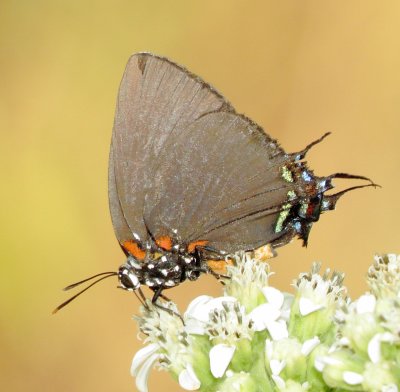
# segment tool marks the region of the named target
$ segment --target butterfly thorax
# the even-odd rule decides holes
[[[120,266],[118,275],[120,283],[120,287],[129,291],[133,291],[137,289],[142,285],[146,285],[154,291],[156,291],[161,288],[165,289],[177,286],[182,282],[186,280],[195,280],[199,277],[202,270],[201,265],[201,259],[196,255],[190,254],[182,249],[171,251],[167,251],[158,249],[155,251],[148,249],[144,260],[140,260],[129,254],[125,263]]]

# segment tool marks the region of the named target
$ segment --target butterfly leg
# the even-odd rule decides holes
[[[195,253],[195,257],[199,260],[204,260],[208,258],[212,255],[218,259],[214,262],[220,264],[226,263],[225,262],[221,257],[221,252],[214,248],[210,247],[206,245],[207,246],[196,247]],[[202,272],[209,273],[213,276],[218,280],[223,279],[230,279],[230,277],[226,275],[215,272],[209,264],[207,264],[205,268],[199,268],[199,271]]]
[[[159,297],[160,297],[165,300],[171,302],[171,299],[166,296],[165,295],[160,293]]]
[[[164,287],[160,286],[161,287],[158,287],[154,293],[152,300],[153,301],[151,301],[154,306],[164,311],[165,311],[171,315],[179,317],[182,322],[183,326],[184,325],[184,321],[181,315],[173,311],[173,310],[163,306],[157,303],[157,299],[160,297],[166,300],[171,302],[171,300],[162,294]]]

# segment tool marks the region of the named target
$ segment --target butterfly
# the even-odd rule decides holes
[[[268,244],[273,249],[287,244],[295,237],[299,237],[306,246],[311,228],[323,212],[334,209],[339,198],[350,190],[376,185],[367,177],[342,173],[335,173],[325,177],[316,177],[303,160],[310,148],[324,139],[329,132],[297,153],[288,153],[258,125],[246,116],[239,114],[223,96],[200,78],[172,61],[149,53],[138,53],[130,57],[120,84],[109,159],[109,202],[114,232],[126,258],[117,272],[104,272],[67,287],[69,289],[97,277],[98,279],[72,298],[59,306],[56,311],[101,280],[117,274],[120,287],[128,291],[139,292],[141,301],[146,301],[140,287],[147,285],[153,292],[152,302],[156,304],[164,290],[174,287],[187,280],[195,280],[203,273],[219,274],[210,265],[209,260],[225,263],[225,256],[241,250],[246,251],[254,250]],[[364,180],[367,184],[354,186],[334,194],[326,194],[333,186],[332,180],[338,178]]]

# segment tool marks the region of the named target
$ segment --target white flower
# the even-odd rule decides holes
[[[373,294],[380,298],[398,296],[400,289],[400,255],[392,254],[388,254],[384,255],[376,255],[374,259],[374,264],[368,269],[368,283]]]
[[[332,307],[335,302],[342,294],[345,289],[342,286],[344,275],[333,271],[332,276],[331,277],[329,268],[323,275],[319,275],[320,268],[320,264],[314,262],[311,273],[306,273],[300,274],[299,278],[293,283],[297,290],[297,294],[296,296],[299,300],[299,310],[301,315],[304,316],[327,307]]]
[[[394,254],[376,258],[376,265],[369,270],[371,291],[354,301],[344,297],[343,274],[326,272],[320,275],[320,265],[314,264],[310,273],[301,274],[295,283],[296,295],[292,296],[268,285],[269,269],[267,263],[260,263],[244,253],[232,257],[236,265],[227,267],[231,279],[226,281],[225,295],[220,297],[200,296],[190,303],[182,319],[178,315],[177,307],[171,302],[162,302],[170,311],[161,310],[150,303],[142,311],[142,316],[137,318],[141,330],[146,336],[145,340],[146,346],[137,352],[132,362],[131,371],[140,392],[147,392],[147,380],[152,367],[157,366],[172,373],[182,388],[192,391],[202,389],[223,392],[255,392],[259,390],[271,390],[283,392],[296,392],[320,390],[357,390],[391,392],[399,392],[400,378],[398,367],[400,340],[400,290],[400,258]]]
[[[250,341],[254,333],[253,325],[254,323],[250,317],[246,315],[245,309],[235,298],[228,296],[214,298],[206,296],[202,296],[192,301],[189,305],[184,317],[185,321],[185,331],[189,334],[206,335],[214,345],[209,352],[209,362],[211,372],[215,378],[219,378],[223,377],[231,361],[236,350],[236,342],[245,339]]]
[[[245,287],[251,285],[256,285],[261,289],[268,285],[268,279],[271,274],[269,271],[269,266],[267,263],[258,261],[257,259],[251,257],[250,253],[239,252],[233,256],[234,262],[233,266],[228,265],[228,271],[231,277],[231,280],[227,282],[229,287],[229,284],[233,282],[237,282],[240,286]]]
[[[185,325],[185,331],[190,334],[198,334],[202,335],[206,333],[206,330],[210,320],[210,313],[217,310],[222,310],[224,306],[223,304],[232,303],[236,303],[237,299],[233,297],[227,296],[220,297],[214,298],[206,295],[202,295],[194,299],[189,305],[184,315]]]
[[[292,300],[292,296],[286,296],[281,292],[275,288],[271,287],[262,287],[262,292],[268,302],[260,305],[253,309],[248,316],[253,321],[255,331],[261,331],[267,329],[272,339],[276,340],[288,337],[287,321],[289,317],[291,300]]]
[[[319,345],[320,341],[316,336],[302,344],[295,338],[288,338],[275,341],[267,339],[265,343],[265,360],[267,368],[278,389],[291,391],[304,390],[300,388],[308,389],[309,385],[307,377],[310,357],[310,353]],[[301,380],[307,384],[302,385],[292,382]]]
[[[253,333],[253,321],[247,316],[244,308],[235,298],[228,296],[214,298],[205,296],[201,296],[193,301],[188,307],[188,309],[184,316],[185,322],[185,331],[189,334],[209,335],[211,340],[216,339],[220,342],[224,341],[225,343],[232,344],[236,341],[245,338],[250,339]]]
[[[160,309],[148,302],[145,307],[142,307],[142,317],[136,317],[139,324],[140,329],[146,336],[145,342],[149,344],[137,352],[133,359],[131,370],[132,376],[136,377],[136,386],[140,392],[147,392],[147,382],[150,371],[155,364],[176,374],[182,382],[181,386],[186,389],[191,390],[200,388],[200,382],[197,378],[189,362],[190,356],[188,349],[189,344],[185,330],[181,320],[177,313],[176,305],[171,302],[166,302],[162,305],[172,312]]]
[[[250,311],[260,304],[266,301],[262,291],[262,289],[268,286],[268,279],[270,275],[268,264],[252,258],[250,254],[242,252],[239,252],[233,256],[234,265],[227,267],[228,274],[231,278],[225,282],[225,294],[229,296],[234,296],[245,307],[247,311]]]

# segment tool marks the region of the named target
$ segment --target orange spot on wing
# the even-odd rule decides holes
[[[172,238],[168,236],[161,236],[157,239],[156,240],[156,244],[161,248],[165,250],[170,251],[171,250],[173,245]]]
[[[126,240],[128,241],[124,241],[122,245],[125,250],[126,250],[134,257],[138,260],[144,260],[146,253],[144,250],[139,247],[138,243],[132,240]]]
[[[189,244],[187,248],[187,249],[189,253],[193,253],[197,247],[205,246],[208,242],[207,240],[201,240],[197,241],[190,243]]]
[[[214,272],[217,274],[224,275],[227,273],[227,265],[233,265],[233,261],[229,259],[227,260],[208,260],[207,263],[208,267]]]

